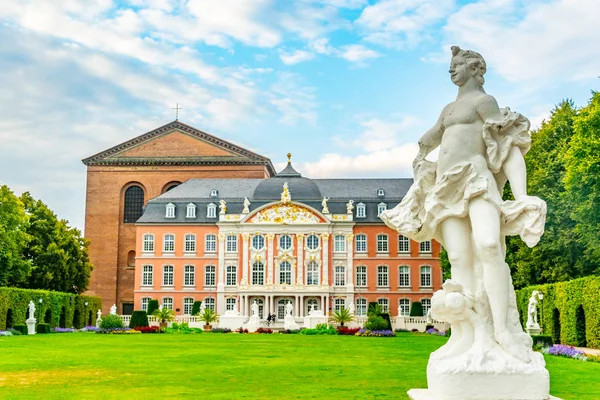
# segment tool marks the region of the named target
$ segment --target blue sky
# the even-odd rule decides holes
[[[79,160],[173,120],[175,103],[181,104],[180,120],[269,157],[279,168],[285,161],[285,154],[291,150],[296,168],[309,177],[409,177],[418,139],[436,120],[443,106],[454,99],[457,91],[449,79],[450,44],[480,52],[488,62],[485,90],[497,98],[499,104],[521,112],[537,127],[555,104],[568,97],[583,106],[593,90],[599,90],[600,60],[600,10],[597,0],[494,0],[464,1],[442,0],[300,0],[294,1],[250,0],[8,0],[0,9],[0,181],[18,193],[29,191],[78,228],[83,228],[85,201],[85,167]]]

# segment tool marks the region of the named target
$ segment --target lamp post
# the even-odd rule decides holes
[[[41,306],[43,302],[43,300],[41,297],[39,300],[39,304],[38,319],[38,323],[40,323],[41,311]]]
[[[538,297],[540,301],[540,311],[541,309],[540,318],[539,324],[541,329],[542,327],[542,331],[541,331],[543,334],[543,324],[542,326],[543,318],[543,306],[542,302],[544,297],[543,293],[539,292]]]

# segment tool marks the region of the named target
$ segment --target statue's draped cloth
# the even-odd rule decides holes
[[[486,147],[486,154],[482,157],[475,157],[469,162],[462,162],[456,165],[439,177],[436,176],[437,163],[423,161],[420,168],[415,171],[415,181],[400,204],[393,209],[383,213],[381,218],[389,226],[394,226],[398,232],[420,242],[433,238],[442,243],[441,222],[450,217],[467,217],[470,199],[481,196],[497,207],[501,215],[501,234],[506,235],[519,235],[530,248],[536,245],[544,231],[546,208],[545,202],[539,198],[529,196],[523,199],[512,201],[502,201],[502,191],[507,179],[501,169],[512,147],[516,146],[524,156],[531,146],[531,138],[528,132],[530,122],[523,116],[506,108],[501,110],[504,118],[500,121],[488,120],[484,123],[482,134]]]

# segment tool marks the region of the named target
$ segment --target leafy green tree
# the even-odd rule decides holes
[[[3,185],[0,188],[0,286],[18,286],[26,284],[28,278],[30,273],[31,265],[29,261],[23,256],[23,251],[26,247],[30,239],[27,231],[29,224],[29,220],[22,203],[7,186]]]
[[[354,316],[350,311],[350,310],[344,307],[343,307],[338,310],[334,310],[332,317],[332,320],[336,323],[340,324],[340,326],[344,327],[344,323],[351,322],[354,320]]]
[[[59,219],[42,201],[35,199],[26,191],[21,197],[21,199],[30,218],[30,222],[27,231],[31,239],[24,251],[24,255],[32,264],[31,274],[28,285],[30,288],[79,293],[85,291],[88,287],[90,274],[93,267],[89,260],[88,251],[89,242],[83,237],[78,229],[69,227],[67,221]]]

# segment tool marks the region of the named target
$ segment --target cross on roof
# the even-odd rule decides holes
[[[182,107],[181,109],[178,105],[178,103],[176,103],[176,107],[172,109],[176,110],[176,122],[178,119],[178,111],[182,109]]]

